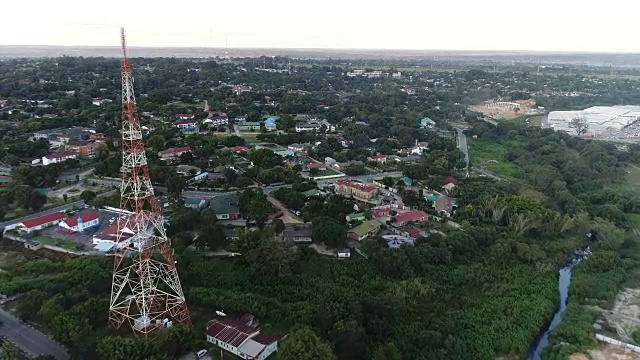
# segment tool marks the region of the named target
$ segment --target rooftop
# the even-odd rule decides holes
[[[336,185],[342,186],[346,186],[351,188],[360,190],[366,192],[370,192],[376,190],[376,187],[373,185],[371,185],[349,179],[340,179],[336,181]]]
[[[32,228],[41,225],[64,219],[67,215],[63,212],[54,212],[56,213],[49,214],[31,219],[26,220],[21,223],[27,228]]]
[[[214,213],[219,214],[228,214],[239,213],[239,198],[237,194],[226,194],[228,195],[217,196],[213,198],[210,202],[210,206]]]
[[[100,217],[100,213],[96,211],[87,211],[67,219],[63,220],[69,227],[73,227],[77,225],[78,225],[78,220],[81,219],[81,222],[88,222],[96,219]]]
[[[348,231],[354,233],[359,236],[362,236],[373,230],[379,229],[381,225],[380,221],[374,220],[368,220]]]
[[[414,211],[402,213],[395,216],[395,221],[398,222],[404,223],[412,221],[426,220],[428,218],[428,214],[423,211],[419,210],[421,211]]]

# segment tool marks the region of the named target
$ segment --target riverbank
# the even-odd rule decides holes
[[[619,243],[613,250],[611,244],[599,244],[594,250],[592,255],[572,269],[572,279],[569,289],[569,295],[563,322],[550,333],[550,344],[543,352],[542,360],[565,360],[572,356],[590,356],[591,351],[601,346],[595,338],[597,332],[615,332],[615,327],[610,326],[606,321],[597,321],[602,319],[599,312],[594,308],[613,310],[616,296],[625,284],[630,285],[635,273],[640,269],[640,248],[635,240],[623,246]],[[612,352],[605,347],[595,351],[592,359],[597,359],[600,355]]]

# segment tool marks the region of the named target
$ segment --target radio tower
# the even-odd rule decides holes
[[[116,240],[112,286],[109,315],[109,326],[118,329],[127,320],[135,333],[149,338],[169,320],[189,326],[190,319],[186,303],[173,258],[170,240],[166,236],[164,221],[156,201],[149,174],[133,87],[133,78],[131,68],[127,55],[124,29],[120,29],[123,54],[121,65],[122,89],[122,174],[120,212],[117,222]]]

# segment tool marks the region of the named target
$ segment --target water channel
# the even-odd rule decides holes
[[[551,333],[562,321],[564,317],[568,298],[568,293],[571,277],[571,271],[573,267],[579,263],[586,257],[588,250],[584,252],[580,251],[576,253],[572,260],[559,270],[559,276],[558,289],[560,296],[560,303],[552,319],[540,337],[532,347],[526,360],[541,360],[542,352],[549,344],[549,337]]]

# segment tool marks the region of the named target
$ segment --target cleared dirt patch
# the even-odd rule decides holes
[[[472,111],[481,112],[486,116],[490,118],[499,118],[508,120],[516,118],[524,115],[535,104],[535,100],[517,100],[513,101],[509,101],[509,103],[516,103],[520,105],[519,108],[501,107],[489,107],[485,104],[475,105],[470,106],[469,109]]]
[[[632,342],[631,335],[635,330],[640,329],[640,289],[634,288],[627,288],[618,293],[613,306],[611,310],[596,308],[602,317],[604,317],[609,325],[616,329],[619,340],[626,342]]]
[[[583,354],[573,354],[569,356],[569,360],[589,360],[591,359],[587,356]]]
[[[640,360],[640,354],[629,351],[631,350],[624,349],[618,346],[612,345],[606,345],[603,349],[597,350],[591,350],[589,353],[591,360]]]

